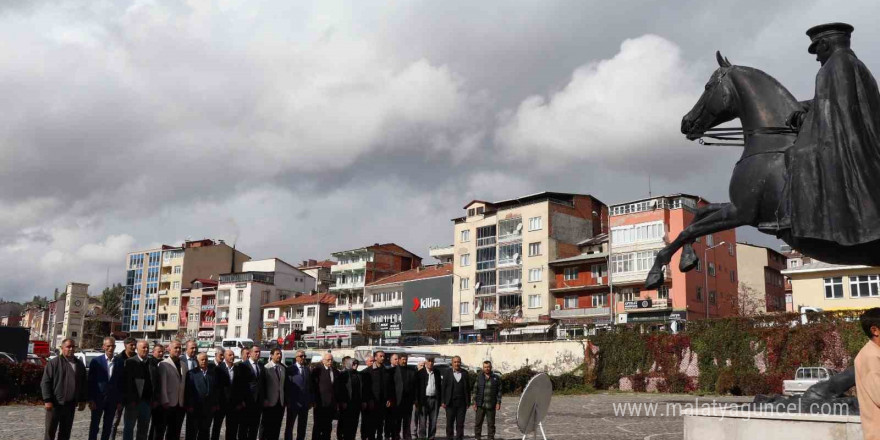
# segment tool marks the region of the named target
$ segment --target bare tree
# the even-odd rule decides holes
[[[766,311],[766,300],[759,291],[744,283],[740,283],[736,295],[732,295],[727,297],[732,310],[735,316],[747,317],[754,316]]]
[[[420,324],[420,327],[425,335],[438,339],[446,330],[446,321],[447,311],[445,307],[434,307],[436,308],[422,309],[419,310],[415,313]]]
[[[379,332],[373,329],[371,321],[369,315],[364,313],[361,321],[356,327],[359,332],[366,338],[372,339],[377,337],[381,334]]]

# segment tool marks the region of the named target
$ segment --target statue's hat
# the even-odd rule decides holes
[[[834,22],[815,26],[807,30],[806,33],[811,39],[811,43],[808,49],[808,53],[815,54],[816,52],[816,46],[821,39],[828,36],[837,34],[850,36],[854,29],[852,25],[846,23]]]

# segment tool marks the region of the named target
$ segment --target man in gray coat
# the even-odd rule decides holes
[[[263,408],[262,413],[262,423],[260,431],[260,438],[265,439],[278,440],[280,433],[282,420],[284,415],[285,399],[285,378],[286,374],[285,367],[282,362],[282,354],[280,349],[276,348],[271,350],[270,355],[270,360],[264,367],[265,374],[262,377],[262,384],[264,392]]]
[[[49,361],[44,370],[41,382],[41,391],[46,411],[44,440],[55,440],[57,435],[57,440],[68,440],[71,435],[72,426],[76,410],[82,411],[85,407],[88,398],[87,377],[85,365],[74,356],[76,345],[72,339],[68,338],[62,341],[61,348],[61,355]]]

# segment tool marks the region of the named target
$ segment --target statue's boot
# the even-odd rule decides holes
[[[699,260],[693,248],[692,243],[688,243],[683,246],[680,261],[679,270],[684,273],[693,270],[698,264]]]

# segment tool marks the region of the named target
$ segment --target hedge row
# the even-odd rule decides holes
[[[43,367],[29,363],[13,363],[6,360],[0,360],[0,403],[6,403],[15,400],[22,400],[35,401],[40,399],[40,383],[43,371]]]

